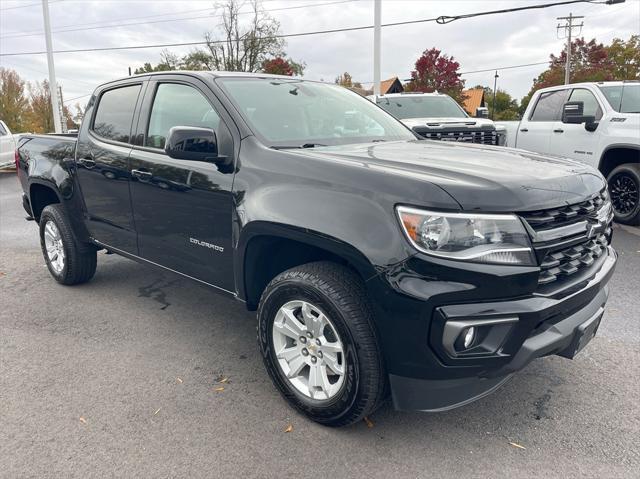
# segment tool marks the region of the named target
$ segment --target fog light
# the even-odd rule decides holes
[[[464,349],[468,349],[473,343],[476,335],[475,327],[470,327],[462,334],[464,334],[463,341],[463,345]]]

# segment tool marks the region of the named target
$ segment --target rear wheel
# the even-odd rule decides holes
[[[640,165],[636,164],[623,164],[614,169],[610,174],[608,178],[608,186],[614,211],[616,221],[625,224],[636,225],[640,225]]]
[[[41,214],[39,223],[40,229],[41,246],[48,269],[55,280],[62,284],[69,285],[83,283],[89,281],[95,273],[97,260],[95,247],[88,244],[78,244],[72,232],[70,224],[62,208],[58,203],[45,207]]]
[[[340,265],[328,262],[316,262],[296,267],[282,273],[272,280],[263,293],[258,311],[259,327],[259,341],[265,365],[275,385],[290,404],[316,422],[330,426],[342,426],[354,423],[374,411],[384,396],[385,376],[371,314],[361,280],[354,272]]]

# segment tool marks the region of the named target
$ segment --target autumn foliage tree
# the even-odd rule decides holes
[[[278,57],[263,61],[261,69],[263,73],[291,76],[302,76],[304,69],[304,64],[297,63],[290,59],[285,59],[281,57]]]
[[[441,50],[434,48],[424,51],[422,55],[418,58],[415,64],[415,69],[411,73],[411,79],[405,86],[405,90],[419,92],[432,92],[436,91],[450,95],[458,102],[462,102],[465,99],[463,94],[464,82],[460,77],[459,69],[460,65],[454,58],[442,53]]]
[[[594,39],[587,41],[583,38],[578,38],[572,42],[571,69],[571,75],[570,79],[572,83],[584,82],[620,80],[640,80],[640,35],[633,35],[626,41],[619,39],[614,39],[610,46],[599,43]],[[566,52],[562,51],[559,55],[551,53],[549,67],[536,78],[528,95],[523,98],[520,109],[524,111],[533,93],[539,89],[563,84],[564,80],[566,57]]]

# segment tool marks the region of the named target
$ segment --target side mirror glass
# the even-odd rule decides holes
[[[195,127],[177,126],[170,129],[165,142],[165,153],[172,158],[176,159],[209,162],[215,163],[227,159],[218,155],[218,148],[216,134],[212,129]]]
[[[488,118],[489,116],[489,112],[487,107],[478,107],[476,108],[475,117],[478,118]]]

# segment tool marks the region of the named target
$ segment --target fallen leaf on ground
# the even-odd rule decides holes
[[[84,424],[88,423],[87,422],[85,418],[83,417],[79,417],[79,421]]]
[[[158,408],[154,413],[154,415],[157,415],[161,409],[162,408]]]
[[[289,424],[284,430],[285,433],[289,433],[293,431],[293,425],[291,424]]]
[[[372,428],[374,427],[374,423],[367,417],[364,417],[363,419],[366,424],[368,428]]]
[[[221,392],[225,390],[225,388],[223,387],[218,387],[213,389],[215,390],[213,391],[220,392]]]
[[[510,445],[517,448],[525,450],[526,448],[523,446],[519,444],[513,442],[509,442]]]
[[[178,383],[183,383],[183,380],[179,377],[176,378],[176,379]]]
[[[227,377],[221,377],[223,378],[219,378],[218,381],[220,383],[227,383],[229,382],[229,378]]]

